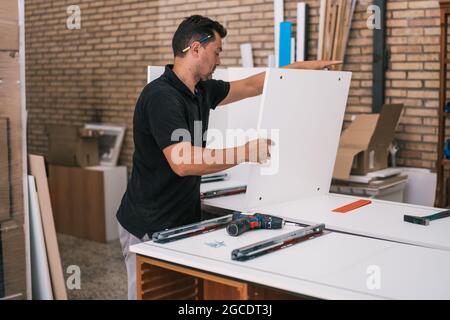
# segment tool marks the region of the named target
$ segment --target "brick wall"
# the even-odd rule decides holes
[[[28,139],[30,152],[45,154],[47,147],[45,124],[54,123],[66,123],[79,124],[95,121],[127,124],[128,129],[119,162],[130,166],[133,149],[131,129],[135,101],[146,81],[146,65],[163,65],[172,61],[171,37],[182,18],[195,13],[206,15],[221,22],[228,28],[229,34],[225,41],[222,62],[223,66],[240,66],[240,43],[252,42],[256,66],[266,66],[268,56],[273,50],[273,0],[231,0],[211,1],[189,0],[142,1],[136,0],[80,0],[76,1],[60,0],[28,0],[26,5],[27,89],[27,100],[29,112],[29,134]],[[387,78],[387,102],[405,103],[406,108],[396,135],[401,147],[398,164],[403,165],[433,168],[436,157],[439,60],[439,18],[438,1],[406,1],[390,0],[387,4],[387,43],[392,53]],[[369,16],[366,10],[371,0],[358,0],[355,12],[344,69],[354,72],[347,110],[346,119],[357,113],[371,112],[372,95],[372,31],[367,28],[366,21]],[[310,6],[309,58],[313,60],[316,56],[319,16],[319,0],[305,0]],[[75,3],[81,7],[81,30],[68,30],[66,26],[66,7]],[[296,23],[296,1],[285,0],[285,19]]]

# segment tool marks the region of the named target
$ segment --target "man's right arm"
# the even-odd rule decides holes
[[[245,145],[233,148],[221,149],[211,149],[192,146],[190,142],[182,142],[166,147],[163,152],[172,170],[179,176],[199,176],[207,174],[219,172],[235,166],[241,163],[248,162],[255,162],[262,163],[270,158],[269,146],[272,144],[271,140],[265,139],[257,139],[249,142]]]

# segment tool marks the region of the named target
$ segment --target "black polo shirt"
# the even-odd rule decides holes
[[[145,86],[136,104],[133,122],[134,145],[133,166],[130,179],[117,214],[118,221],[125,229],[140,239],[147,233],[150,237],[154,232],[195,222],[200,220],[200,176],[190,176],[180,177],[172,171],[164,155],[162,150],[172,144],[182,141],[192,141],[190,144],[205,147],[205,142],[200,135],[204,136],[207,129],[210,110],[215,108],[228,94],[230,86],[228,82],[215,80],[201,81],[196,85],[196,91],[194,95],[172,70],[173,66],[168,64],[163,75]],[[174,132],[176,137],[182,137],[177,139],[171,139]]]

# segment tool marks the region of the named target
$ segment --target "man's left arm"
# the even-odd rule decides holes
[[[224,100],[218,106],[224,105],[238,101],[244,99],[262,94],[264,84],[265,76],[265,72],[263,72],[241,80],[230,82],[230,89],[228,94]],[[291,69],[303,69],[320,70],[333,65],[341,64],[343,61],[301,61],[288,65],[282,68]]]

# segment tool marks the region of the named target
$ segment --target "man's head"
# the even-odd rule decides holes
[[[194,15],[183,20],[176,31],[173,37],[172,44],[174,54],[176,62],[181,60],[189,66],[195,74],[202,80],[210,79],[215,69],[220,63],[220,59],[219,55],[222,50],[222,39],[226,36],[227,32],[225,28],[218,22],[199,15]]]

